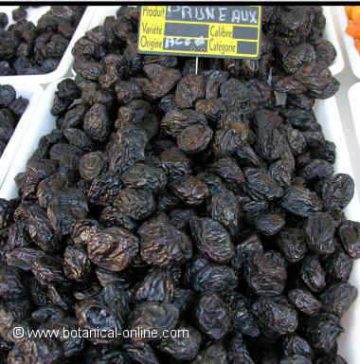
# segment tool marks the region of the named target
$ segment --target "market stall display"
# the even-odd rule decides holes
[[[72,361],[99,363],[181,363],[202,364],[216,362],[227,364],[249,363],[357,364],[360,353],[358,342],[360,312],[358,295],[360,267],[356,260],[360,255],[359,196],[341,116],[337,107],[335,96],[341,85],[334,76],[342,71],[344,63],[328,8],[263,6],[261,59],[257,60],[201,59],[197,68],[193,58],[139,54],[137,50],[138,8],[113,6],[100,9],[87,8],[94,15],[67,51],[68,67],[73,62],[72,77],[58,78],[35,96],[20,92],[30,103],[10,140],[17,153],[13,155],[0,191],[0,332],[1,344],[0,363],[54,363]],[[14,338],[14,326],[34,329],[133,330],[186,330],[190,336],[165,338],[105,337],[44,339]],[[10,89],[0,87],[0,104],[6,102]],[[356,98],[360,90],[356,86],[349,92],[350,100]],[[14,16],[20,19],[26,15],[21,7]],[[6,24],[6,18],[0,14],[0,24]],[[29,109],[31,117],[22,122]]]

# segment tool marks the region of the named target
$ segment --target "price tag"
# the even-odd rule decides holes
[[[262,6],[142,6],[139,28],[138,49],[141,54],[154,54],[227,58],[258,59],[260,54],[261,18]]]

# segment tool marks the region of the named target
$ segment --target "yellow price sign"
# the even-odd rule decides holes
[[[258,59],[260,54],[261,20],[262,6],[204,6],[142,6],[139,27],[138,49],[141,54],[154,54],[211,57],[253,59]]]

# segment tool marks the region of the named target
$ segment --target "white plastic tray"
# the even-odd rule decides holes
[[[47,84],[66,76],[70,69],[72,62],[71,50],[74,44],[85,32],[88,28],[89,21],[93,18],[93,13],[97,8],[93,6],[90,10],[89,7],[86,8],[80,21],[64,54],[56,69],[49,73],[38,75],[22,75],[0,76],[0,84],[15,82],[25,82],[35,84]],[[39,18],[50,9],[50,6],[41,6],[39,7],[27,9],[28,15],[27,19],[35,23],[36,24]],[[12,11],[18,7],[18,6],[1,6],[1,11],[7,13],[10,24],[12,20]]]
[[[334,76],[340,73],[344,68],[344,61],[341,48],[339,42],[336,32],[336,30],[333,18],[331,15],[331,6],[323,6],[324,14],[326,18],[326,24],[324,36],[328,40],[332,43],[336,50],[337,56],[333,64],[331,65],[330,70]]]
[[[7,173],[16,157],[17,153],[21,150],[23,145],[28,142],[27,135],[27,130],[32,128],[33,123],[36,118],[38,108],[42,97],[43,91],[39,85],[12,82],[11,85],[15,88],[17,97],[21,96],[28,99],[29,103],[18,123],[0,159],[0,187],[5,179]]]
[[[358,143],[358,147],[360,148],[360,94],[360,82],[359,82],[350,87],[349,91],[348,92],[348,97],[350,105],[352,119],[356,135],[356,139]]]
[[[346,33],[346,29],[348,24],[348,19],[345,10],[344,6],[339,6],[337,10],[336,14],[333,15],[338,17],[338,23],[340,27],[340,33],[344,43],[347,55],[353,74],[358,78],[360,78],[360,54],[356,48],[354,42],[354,38]]]

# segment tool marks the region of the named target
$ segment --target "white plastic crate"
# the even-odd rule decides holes
[[[71,50],[74,44],[84,33],[88,28],[88,24],[93,17],[93,13],[96,9],[96,7],[87,7],[84,12],[82,17],[63,56],[55,70],[46,74],[34,75],[20,75],[0,76],[0,84],[15,82],[23,82],[35,84],[47,84],[55,81],[67,75],[70,69],[72,62]],[[49,10],[51,6],[41,6],[35,8],[31,7],[27,9],[28,15],[27,19],[36,24],[39,18]],[[18,7],[18,6],[1,6],[1,11],[7,13],[10,24],[12,20],[12,11]]]
[[[348,19],[345,10],[344,6],[340,6],[336,9],[337,11],[334,15],[337,19],[340,29],[340,34],[342,38],[350,65],[353,73],[357,78],[360,78],[360,52],[355,48],[354,38],[347,34],[346,30],[348,23]]]
[[[20,119],[4,151],[0,158],[0,187],[5,179],[6,175],[13,163],[18,152],[21,152],[21,149],[28,140],[27,135],[27,131],[31,129],[36,118],[37,110],[39,107],[43,93],[42,88],[38,85],[12,82],[11,85],[15,88],[17,97],[21,96],[28,99],[29,103],[26,109]],[[10,83],[0,83],[1,85],[10,84]]]
[[[360,95],[360,82],[355,84],[349,89],[348,94],[348,98],[350,106],[351,111],[351,115],[353,122],[353,126],[355,130],[356,135],[356,139],[358,143],[358,148],[360,148],[360,101],[359,103]]]

